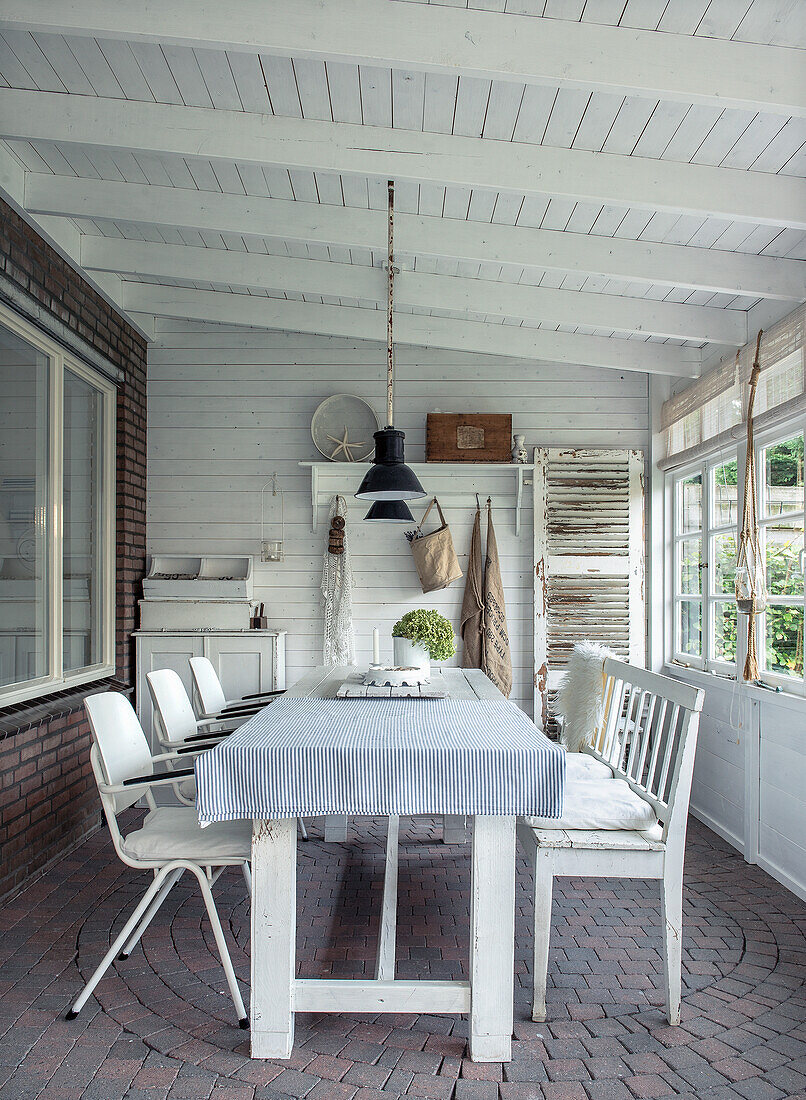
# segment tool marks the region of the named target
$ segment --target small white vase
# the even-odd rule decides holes
[[[407,638],[401,637],[393,637],[394,664],[397,666],[418,668],[423,674],[430,677],[430,656],[427,649]]]

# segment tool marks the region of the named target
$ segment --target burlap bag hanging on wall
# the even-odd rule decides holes
[[[426,593],[444,588],[463,575],[456,555],[450,530],[446,522],[437,498],[434,498],[428,507],[411,541],[411,550],[423,592]],[[431,510],[435,504],[437,509],[441,523],[440,527],[430,533],[422,534],[421,530],[426,521]]]

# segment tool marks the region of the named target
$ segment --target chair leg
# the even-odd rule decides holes
[[[248,893],[251,898],[252,892],[252,880],[251,871],[248,862],[244,862],[242,866],[242,870]]]
[[[178,868],[168,876],[155,896],[138,925],[123,948],[119,956],[120,961],[128,958],[166,899],[173,886],[177,883],[184,872],[184,868]]]
[[[303,841],[307,841],[309,838],[308,834],[303,818],[299,816],[298,823],[301,836]]]
[[[239,1026],[244,1029],[249,1028],[249,1023],[224,935],[213,897],[209,882],[202,869],[192,868],[198,879],[216,942],[232,1000],[237,1014]]]
[[[67,1019],[74,1019],[79,1013],[112,962],[129,938],[160,889],[168,872],[163,868],[157,874],[98,967],[81,992],[66,1015]]]
[[[534,912],[533,1001],[532,1020],[542,1023],[546,1018],[546,994],[550,936],[553,886],[553,869],[548,859],[537,850],[535,854],[534,865],[535,889],[534,898]]]
[[[682,867],[670,867],[667,863],[661,885],[661,916],[663,924],[664,964],[667,1015],[670,1025],[679,1025],[681,1016],[682,954]]]

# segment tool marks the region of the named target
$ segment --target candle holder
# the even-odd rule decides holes
[[[274,473],[261,489],[261,549],[260,560],[264,563],[277,563],[284,561],[284,495],[278,484],[276,472]],[[266,507],[265,494],[271,487],[271,497],[279,500],[279,514],[280,538],[266,538]]]
[[[371,665],[363,680],[364,684],[368,686],[387,687],[414,687],[430,683],[430,675],[420,668],[407,666],[384,665]]]

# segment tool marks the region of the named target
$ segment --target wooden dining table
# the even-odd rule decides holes
[[[295,1012],[324,1012],[468,1014],[470,1058],[476,1061],[508,1061],[511,1056],[514,987],[515,825],[517,815],[560,816],[564,778],[564,754],[478,670],[445,669],[432,674],[431,686],[444,688],[447,699],[338,699],[338,687],[358,675],[354,666],[317,668],[196,763],[199,822],[253,817],[251,939],[251,1052],[253,1058],[288,1058],[293,1050]],[[296,884],[297,816],[371,815],[390,819],[376,976],[350,979],[296,977]],[[466,980],[401,980],[394,977],[398,816],[410,813],[444,815],[455,830],[467,815],[472,824],[469,966]]]

